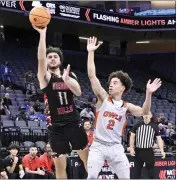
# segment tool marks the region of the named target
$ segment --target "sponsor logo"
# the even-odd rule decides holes
[[[69,17],[77,19],[80,18],[80,8],[72,6],[64,5],[60,5],[59,7],[60,11],[60,15],[65,17]]]
[[[56,8],[55,4],[51,3],[46,3],[46,7],[48,8],[50,13],[53,14],[57,13],[56,12]]]
[[[159,178],[162,179],[176,179],[176,169],[171,169],[173,170],[160,170],[159,174]]]

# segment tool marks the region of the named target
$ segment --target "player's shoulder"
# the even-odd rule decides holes
[[[104,102],[110,103],[113,104],[113,101],[111,97],[112,96],[106,95],[103,101]]]
[[[109,108],[110,107],[110,103],[112,103],[112,100],[108,94],[103,100],[104,101],[98,100],[97,102],[97,106],[99,103],[100,108],[99,106],[99,110],[103,108]],[[97,111],[98,111],[98,110],[97,109]]]

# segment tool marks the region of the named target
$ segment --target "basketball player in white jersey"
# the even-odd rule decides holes
[[[121,71],[117,71],[110,74],[108,82],[109,84],[109,93],[106,92],[101,85],[100,82],[96,76],[96,73],[94,59],[94,52],[101,44],[96,45],[98,39],[94,37],[88,39],[87,45],[88,55],[88,74],[94,94],[97,96],[98,100],[96,107],[97,115],[96,120],[96,128],[94,136],[94,140],[89,152],[88,163],[88,179],[96,179],[106,159],[113,173],[116,173],[119,179],[124,178],[130,178],[129,161],[124,153],[124,149],[121,143],[122,134],[126,125],[126,117],[128,113],[134,116],[141,116],[146,115],[149,113],[151,106],[151,101],[152,93],[156,91],[161,85],[161,79],[156,79],[152,82],[149,80],[146,87],[146,98],[142,108],[141,107],[122,101],[122,95],[131,89],[132,81],[128,74]]]

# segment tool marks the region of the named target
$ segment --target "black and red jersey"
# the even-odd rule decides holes
[[[80,116],[76,108],[74,101],[74,95],[72,92],[65,83],[62,78],[63,77],[58,77],[58,76],[52,73],[51,74],[51,78],[47,86],[43,89],[44,95],[44,99],[46,106],[47,110],[46,108],[47,119],[49,123],[54,124],[60,126],[66,126],[73,123],[79,123],[80,121]],[[77,80],[75,76],[73,76],[70,72],[70,77],[71,77]],[[51,119],[50,117],[51,115]]]

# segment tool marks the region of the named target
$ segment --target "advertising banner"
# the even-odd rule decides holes
[[[0,1],[0,9],[8,10],[17,10],[23,12],[30,11],[36,4],[37,2],[37,5],[41,5],[48,8],[54,19],[55,18],[64,19],[73,21],[100,25],[101,26],[109,26],[114,28],[118,28],[134,30],[138,31],[143,30],[151,31],[152,30],[175,30],[176,24],[176,17],[175,15],[167,16],[137,16],[121,14],[116,13],[112,12],[102,11],[95,9],[87,8],[79,6],[77,6],[69,4],[62,4],[57,2],[53,2],[41,1],[43,2],[35,1],[32,2],[28,1]]]

